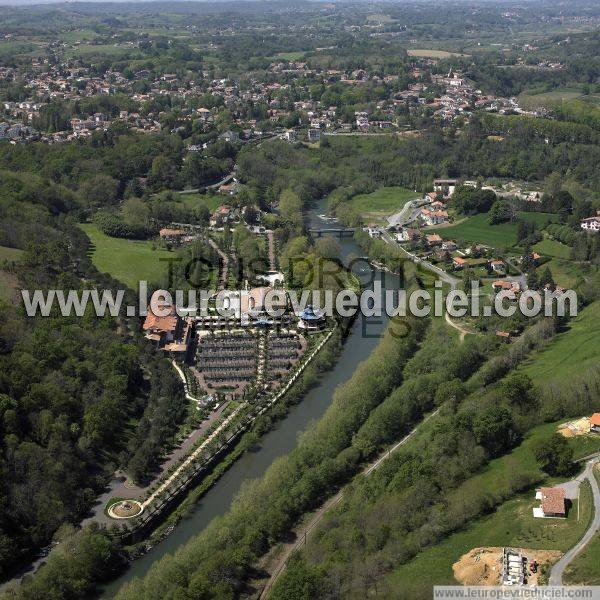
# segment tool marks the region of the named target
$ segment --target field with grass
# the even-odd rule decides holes
[[[520,494],[501,504],[496,511],[475,521],[464,529],[453,534],[440,543],[424,550],[411,561],[398,567],[388,578],[389,587],[399,586],[408,592],[413,592],[415,598],[431,597],[431,585],[456,585],[451,567],[462,555],[477,547],[496,546],[511,546],[525,548],[565,551],[576,543],[587,527],[592,515],[591,491],[587,483],[580,490],[580,507],[574,500],[566,519],[535,519],[531,510],[540,503],[534,498],[536,485],[526,493]],[[558,424],[548,424],[536,428],[528,435],[522,444],[506,456],[492,461],[482,473],[472,478],[455,492],[468,498],[469,489],[487,489],[493,495],[500,483],[517,473],[535,476],[542,483],[554,484],[557,480],[548,480],[538,469],[531,448],[536,439],[547,436]]]
[[[525,92],[520,95],[519,99],[523,106],[528,107],[534,107],[544,105],[550,103],[550,104],[562,101],[576,99],[582,97],[582,90],[575,87],[563,87],[547,92],[533,94]]]
[[[428,49],[408,49],[407,52],[409,56],[438,59],[449,58],[455,56],[467,57],[470,55],[453,52],[450,52],[442,50]]]
[[[383,187],[369,194],[361,194],[353,197],[348,203],[348,205],[365,217],[382,217],[390,215],[402,209],[406,202],[419,196],[419,194],[409,189],[401,187]]]
[[[293,51],[291,52],[283,52],[276,54],[274,58],[282,60],[294,61],[303,59],[307,53],[304,51]]]
[[[544,263],[541,269],[549,268],[556,283],[561,286],[568,288],[573,288],[581,277],[585,275],[585,269],[580,265],[571,261],[553,258],[548,262]]]
[[[177,194],[173,197],[175,201],[180,201],[189,208],[193,209],[204,204],[212,212],[223,203],[224,199],[221,195],[186,194]]]
[[[146,280],[152,282],[158,282],[168,269],[168,263],[160,260],[173,258],[175,253],[164,250],[153,250],[151,242],[147,241],[128,240],[110,237],[99,231],[95,224],[80,224],[81,229],[88,235],[93,245],[92,254],[92,261],[99,271],[109,274],[116,279],[122,282],[131,288],[136,289],[140,280]]]
[[[596,301],[587,307],[576,317],[570,321],[565,331],[560,333],[541,351],[534,353],[528,357],[519,370],[530,376],[534,381],[541,382],[550,378],[568,378],[573,372],[580,372],[600,361],[600,301]]]
[[[541,255],[566,260],[570,260],[571,251],[570,247],[555,240],[545,239],[534,245],[532,249]]]
[[[0,247],[0,264],[5,260],[10,262],[19,260],[23,253],[23,250],[1,246]]]
[[[499,248],[509,248],[515,245],[517,241],[518,222],[490,225],[486,212],[472,216],[458,224],[434,229],[446,239],[454,239],[466,242],[478,243]],[[522,220],[535,222],[539,227],[543,227],[548,221],[557,218],[549,213],[518,212],[518,217]]]
[[[597,532],[595,536],[592,540],[576,558],[566,570],[563,583],[568,584],[591,585],[600,585],[600,572],[598,568],[600,564],[600,532]],[[594,474],[600,485],[600,466],[596,465]]]

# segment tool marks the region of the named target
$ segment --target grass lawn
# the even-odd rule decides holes
[[[451,57],[456,56],[468,57],[470,55],[446,51],[442,50],[426,49],[409,49],[406,53],[410,56],[429,58],[447,58]]]
[[[472,216],[458,224],[443,228],[439,228],[435,230],[446,239],[456,239],[465,242],[479,243],[498,248],[503,247],[507,248],[513,246],[517,243],[517,237],[518,223],[504,223],[496,225],[489,225],[487,213],[483,213]],[[519,219],[535,222],[540,228],[550,219],[556,219],[555,215],[546,213],[518,212]]]
[[[304,51],[293,51],[291,52],[283,52],[276,54],[274,58],[284,60],[291,61],[295,61],[303,59],[307,53]]]
[[[203,204],[207,206],[211,213],[224,202],[223,196],[217,195],[189,194],[175,194],[174,197],[175,201],[181,201],[188,208],[193,209]]]
[[[533,246],[533,250],[542,255],[565,260],[569,260],[571,251],[570,247],[557,241],[548,239],[545,239]]]
[[[23,250],[1,246],[0,247],[0,264],[5,260],[10,261],[15,261],[19,260],[23,253]]]
[[[563,87],[547,92],[536,94],[529,94],[525,92],[521,94],[520,99],[525,106],[539,106],[548,103],[552,103],[567,100],[573,100],[581,97],[582,93],[581,89],[570,87]]]
[[[409,189],[401,187],[383,187],[369,194],[361,194],[353,197],[347,204],[364,216],[385,216],[390,215],[401,210],[407,201],[417,198],[420,195]]]
[[[150,241],[129,240],[110,237],[99,231],[95,224],[80,224],[81,229],[88,235],[93,245],[92,256],[93,263],[99,271],[107,273],[133,289],[137,289],[139,280],[157,282],[167,271],[169,263],[160,261],[161,258],[173,258],[175,253],[164,250],[153,250]]]
[[[549,268],[554,279],[557,284],[567,288],[573,288],[576,284],[578,280],[584,273],[582,267],[573,262],[556,258],[554,258],[550,261],[545,263],[537,270],[539,272],[547,267]]]
[[[575,559],[566,570],[563,583],[567,584],[590,585],[600,585],[600,532],[597,532],[593,539]],[[600,469],[597,464],[595,471],[595,476],[600,485]]]
[[[577,542],[587,527],[592,515],[591,489],[585,484],[581,489],[579,522],[577,518],[577,501],[574,501],[566,519],[535,519],[532,514],[532,508],[540,503],[534,499],[534,489],[514,497],[501,504],[496,511],[472,522],[466,528],[451,535],[440,543],[424,550],[409,562],[396,568],[388,577],[390,588],[398,586],[405,590],[414,592],[415,598],[431,597],[431,585],[455,584],[451,566],[464,554],[476,547],[495,546],[511,546],[536,549],[559,550],[565,551]],[[557,424],[548,424],[536,428],[529,434],[523,443],[508,455],[492,461],[482,473],[472,478],[455,492],[467,499],[470,489],[489,489],[492,494],[502,481],[516,472],[538,476],[541,484],[544,476],[538,469],[531,450],[533,442],[538,438],[546,435],[556,428]],[[552,484],[554,480],[546,482]]]
[[[569,323],[567,330],[559,334],[541,351],[530,355],[522,365],[519,370],[529,375],[534,381],[541,382],[549,379],[569,378],[573,373],[580,372],[597,363],[600,358],[600,300],[587,307]]]

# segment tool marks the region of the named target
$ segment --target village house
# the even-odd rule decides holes
[[[442,250],[444,250],[450,252],[457,250],[458,246],[455,241],[449,240],[444,240],[441,246]]]
[[[600,231],[600,215],[597,216],[586,218],[582,220],[580,224],[581,228],[586,231],[595,233]]]
[[[437,225],[444,223],[448,220],[448,215],[447,211],[443,210],[432,210],[429,208],[425,207],[421,209],[420,214],[422,218],[428,226]]]
[[[536,490],[535,498],[541,501],[541,506],[532,508],[534,517],[543,518],[562,518],[566,517],[565,497],[565,491],[561,488],[555,487],[553,488],[543,487]]]
[[[441,237],[437,234],[427,234],[426,237],[427,244],[430,246],[439,246],[441,245],[443,241]]]
[[[405,243],[413,241],[417,241],[420,237],[420,233],[418,230],[410,228],[403,228],[400,232],[396,233],[396,238],[399,243]]]
[[[151,306],[155,303],[155,299],[164,298],[167,293],[163,290],[159,290],[154,293],[143,325],[143,329],[146,339],[154,343],[158,348],[175,356],[181,358],[185,358],[189,345],[192,326],[192,322],[186,319],[181,319],[177,314],[174,306],[170,305],[165,305],[160,308],[159,314],[155,314],[152,310]]]
[[[505,273],[506,271],[506,264],[504,261],[500,260],[490,260],[488,264],[491,270],[496,273]]]
[[[453,260],[453,266],[454,270],[458,270],[465,269],[463,268],[467,265],[467,261],[464,258],[460,257],[454,257]]]
[[[600,413],[594,413],[590,418],[590,432],[599,433],[600,433]]]
[[[210,227],[218,227],[222,226],[226,223],[232,223],[235,219],[235,214],[233,210],[229,207],[224,205],[220,205],[211,216],[209,223]]]
[[[497,293],[501,291],[509,291],[520,292],[520,285],[518,282],[506,281],[498,280],[500,281],[493,281],[492,286],[493,290]]]
[[[449,197],[453,195],[455,189],[458,184],[458,180],[454,179],[435,179],[433,183],[434,191],[442,194]]]
[[[161,239],[169,243],[179,244],[183,239],[186,235],[186,231],[179,229],[164,228],[159,231],[159,235]]]
[[[309,129],[308,131],[307,138],[309,142],[314,143],[319,141],[321,137],[321,133],[320,129]]]

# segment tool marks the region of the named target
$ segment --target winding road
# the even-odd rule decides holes
[[[549,579],[549,585],[554,586],[558,586],[563,585],[563,577],[565,570],[590,541],[600,528],[600,489],[596,478],[594,474],[594,467],[600,460],[597,456],[586,462],[586,468],[576,480],[580,482],[586,479],[589,481],[592,490],[594,507],[594,516],[589,527],[579,542],[560,559],[552,568]]]

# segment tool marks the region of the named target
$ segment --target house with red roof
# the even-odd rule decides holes
[[[565,489],[558,487],[543,487],[536,490],[536,499],[541,500],[541,503],[539,507],[533,509],[534,517],[549,518],[562,518],[566,517],[565,494]]]

